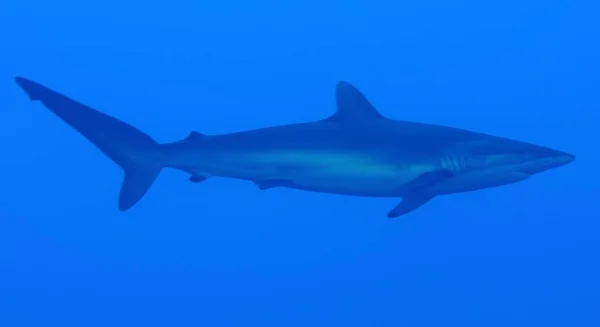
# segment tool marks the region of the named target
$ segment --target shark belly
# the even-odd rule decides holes
[[[483,171],[478,171],[460,174],[450,178],[434,186],[435,193],[439,195],[461,193],[491,188],[502,186],[519,182],[529,178],[530,175],[526,173],[518,171],[507,171],[497,172],[490,170]]]

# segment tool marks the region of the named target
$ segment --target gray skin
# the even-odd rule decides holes
[[[347,82],[339,82],[336,88],[337,111],[331,116],[320,121],[271,127],[221,135],[204,135],[193,131],[186,139],[166,144],[158,144],[142,132],[127,124],[75,101],[35,82],[17,76],[16,80],[32,100],[39,100],[51,111],[87,138],[124,169],[125,175],[119,201],[119,209],[128,210],[141,199],[164,167],[179,169],[191,174],[190,181],[198,183],[209,177],[216,176],[252,181],[261,189],[284,187],[318,192],[371,197],[401,197],[402,201],[387,214],[391,218],[407,214],[439,195],[472,191],[500,186],[522,181],[534,174],[568,164],[574,160],[574,155],[541,146],[444,126],[394,120],[383,117],[357,89]]]

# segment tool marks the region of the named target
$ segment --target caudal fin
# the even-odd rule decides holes
[[[113,161],[123,169],[125,174],[119,197],[119,210],[124,211],[134,206],[147,192],[164,166],[164,160],[160,145],[143,132],[117,119],[75,101],[57,92],[30,80],[20,77],[15,77],[16,82],[28,95],[32,101],[41,101],[43,105],[94,144]]]

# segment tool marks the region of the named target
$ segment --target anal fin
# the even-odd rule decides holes
[[[260,190],[265,190],[277,187],[286,187],[290,185],[291,185],[291,181],[284,179],[270,179],[266,180],[254,181],[254,184],[257,185]]]

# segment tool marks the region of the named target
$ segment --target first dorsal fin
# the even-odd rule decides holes
[[[362,93],[350,83],[343,81],[341,81],[337,84],[335,94],[336,98],[337,110],[334,114],[326,119],[328,121],[351,122],[362,122],[371,120],[384,119],[384,118]]]

